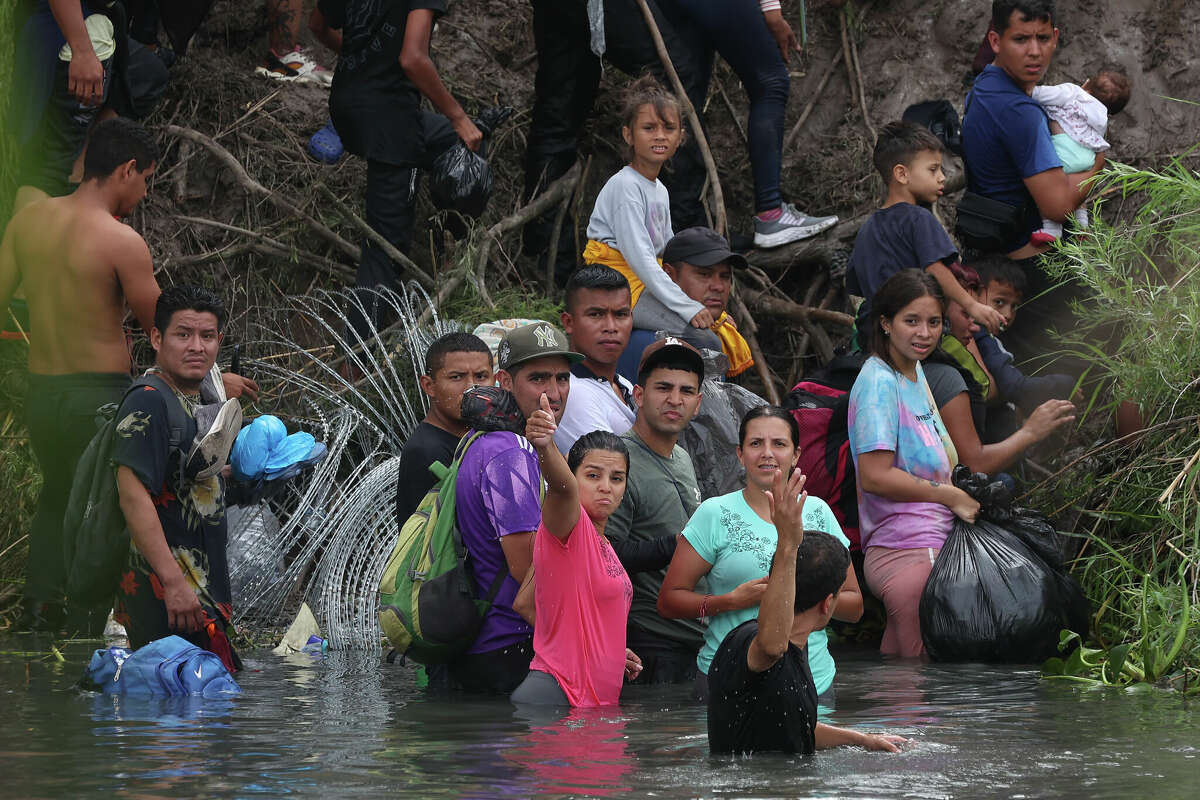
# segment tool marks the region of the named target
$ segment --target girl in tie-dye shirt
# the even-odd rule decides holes
[[[882,286],[873,299],[870,326],[872,354],[853,385],[849,402],[849,437],[858,477],[858,499],[866,581],[870,589],[884,602],[888,616],[881,652],[911,657],[923,654],[918,613],[920,597],[933,563],[956,517],[973,522],[979,504],[950,483],[950,472],[958,460],[919,363],[933,351],[940,339],[945,309],[940,289],[933,278],[915,268],[898,272]]]

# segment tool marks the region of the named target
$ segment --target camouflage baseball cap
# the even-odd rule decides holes
[[[585,357],[581,354],[570,350],[566,335],[556,327],[546,322],[538,322],[511,330],[505,336],[497,349],[497,363],[499,369],[507,370],[526,361],[549,356],[563,356],[572,364],[583,361]]]

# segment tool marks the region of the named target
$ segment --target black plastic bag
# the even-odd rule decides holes
[[[954,528],[938,556],[921,598],[919,614],[925,649],[935,661],[1038,662],[1056,653],[1060,630],[1068,626],[1062,612],[1065,604],[1060,585],[1052,570],[1014,534],[988,522],[969,524],[956,519]]]
[[[1063,571],[1061,546],[1058,533],[1045,517],[1031,510],[1011,507],[1011,493],[1001,484],[958,467],[952,481],[982,503],[980,514],[975,525],[958,520],[937,558],[922,595],[919,612],[923,640],[929,656],[936,661],[978,661],[996,663],[1037,663],[1057,653],[1060,630],[1067,628],[1086,635],[1089,607],[1077,582]]]
[[[744,469],[737,458],[738,434],[741,419],[750,409],[766,404],[765,400],[737,384],[715,379],[728,369],[728,359],[723,353],[706,349],[702,351],[705,362],[705,377],[701,386],[701,401],[696,415],[680,435],[679,444],[688,454],[696,466],[697,482],[703,499],[730,493],[745,486]]]
[[[486,159],[469,149],[460,141],[436,157],[430,176],[430,196],[435,206],[442,210],[452,210],[473,218],[479,217],[486,208],[493,187],[493,174]]]

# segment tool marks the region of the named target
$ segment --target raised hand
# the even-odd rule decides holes
[[[540,400],[540,407],[529,416],[526,423],[525,438],[536,448],[541,449],[548,446],[553,447],[553,437],[557,428],[552,408],[546,394],[542,393]]]
[[[773,480],[773,488],[766,493],[770,504],[772,520],[776,528],[779,539],[797,547],[803,539],[803,506],[808,494],[803,489],[807,477],[798,469],[793,469],[785,482],[782,470],[776,470]]]

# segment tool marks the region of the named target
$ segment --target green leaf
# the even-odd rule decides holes
[[[1108,652],[1107,661],[1107,668],[1114,682],[1119,679],[1132,646],[1129,642],[1111,648]]]
[[[1045,661],[1042,667],[1042,672],[1043,676],[1060,676],[1064,674],[1065,663],[1063,659],[1056,657],[1051,657]]]
[[[1082,647],[1073,651],[1066,661],[1064,665],[1062,674],[1072,676],[1080,676],[1089,670],[1089,665],[1086,664],[1083,658]]]

